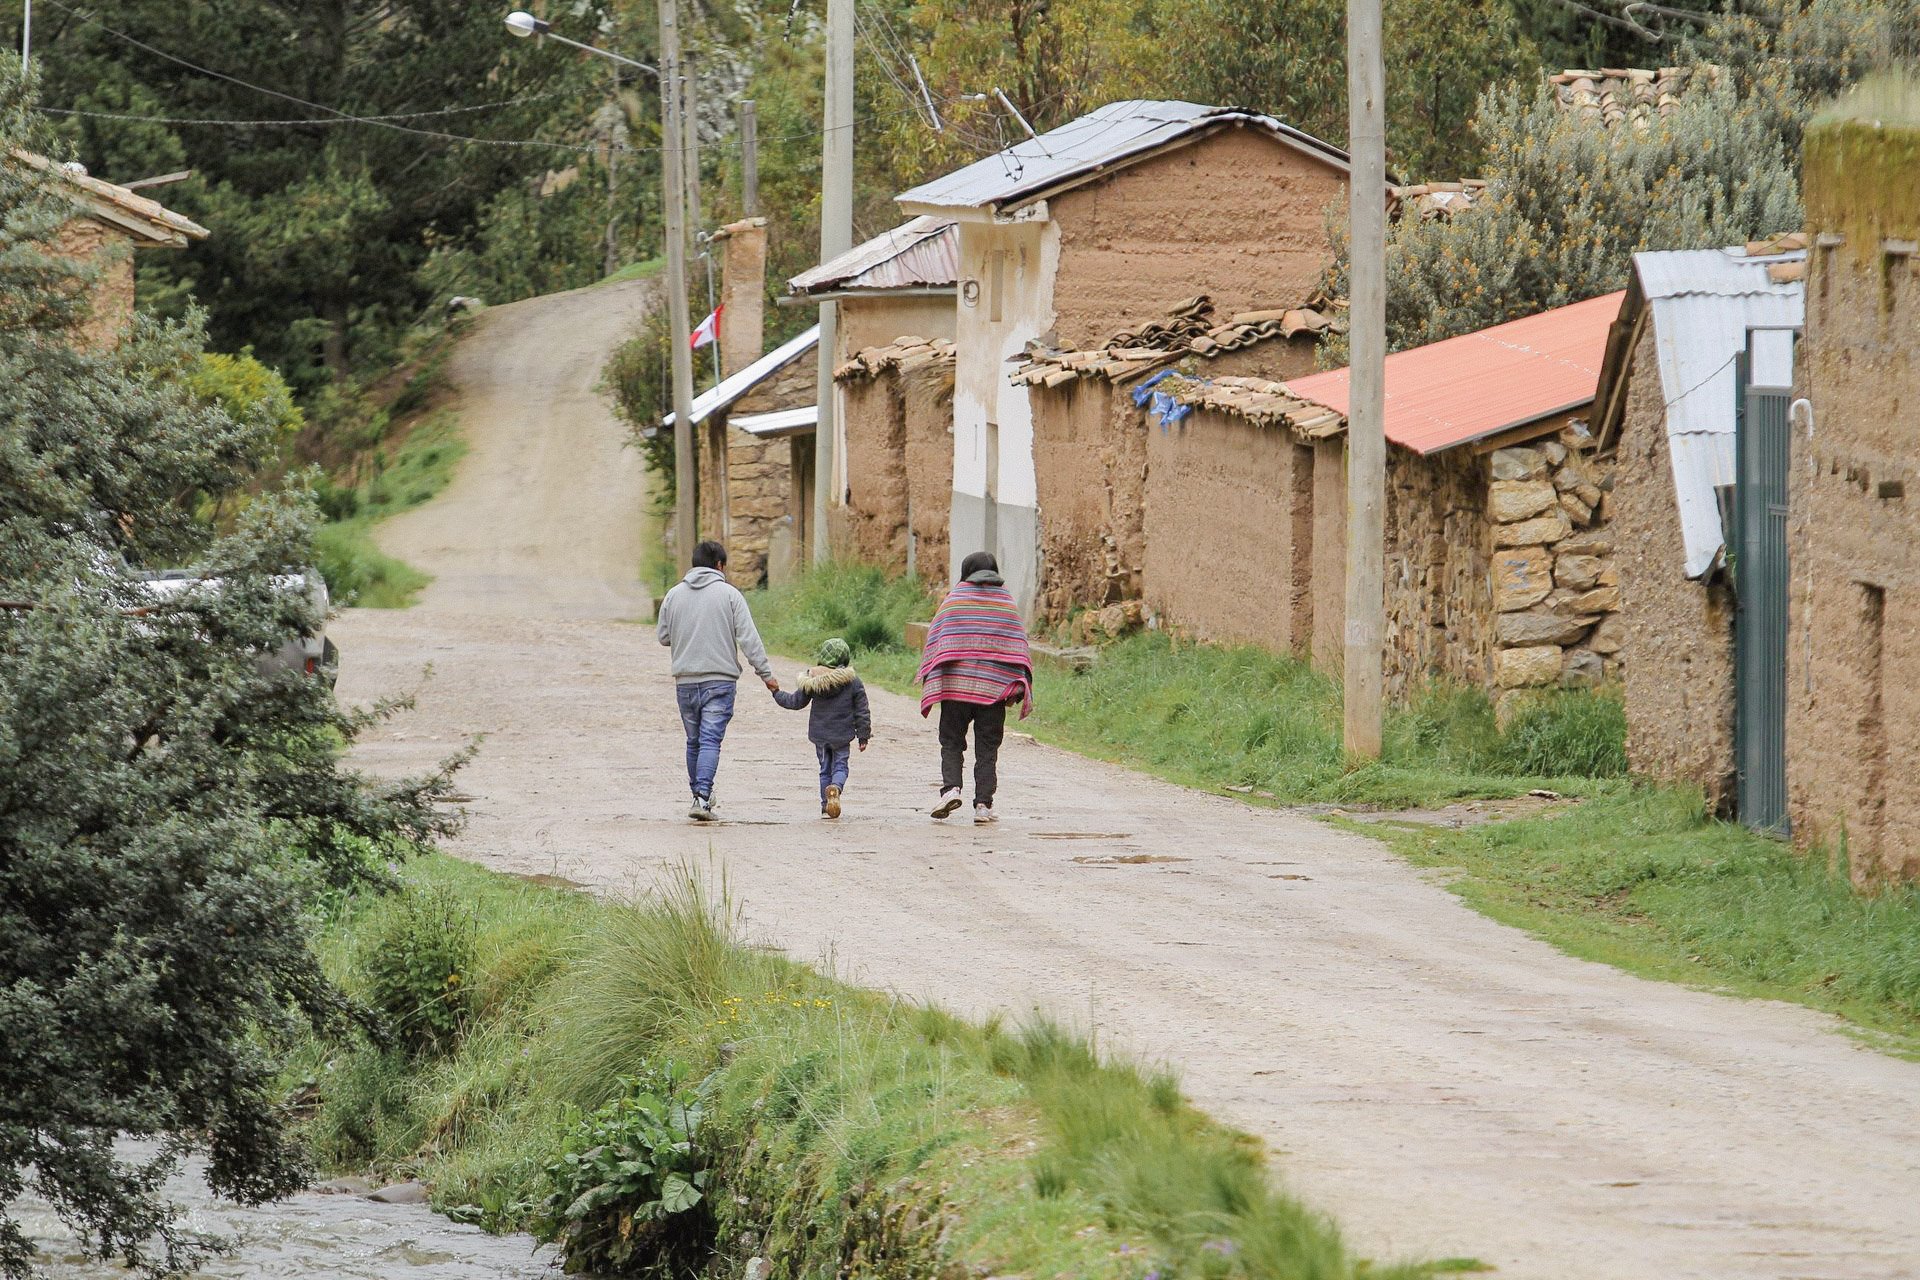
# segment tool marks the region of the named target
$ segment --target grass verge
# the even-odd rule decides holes
[[[449,409],[439,409],[412,427],[390,452],[375,448],[365,466],[365,478],[351,486],[328,485],[321,492],[322,507],[331,517],[315,536],[319,567],[337,603],[363,607],[398,608],[412,604],[414,595],[430,581],[430,576],[379,550],[372,535],[375,524],[388,516],[425,503],[444,489],[466,447],[459,434],[457,416]]]
[[[1489,916],[1531,931],[1569,952],[1647,976],[1749,996],[1791,1001],[1836,1014],[1873,1033],[1877,1047],[1920,1057],[1920,886],[1889,886],[1863,894],[1821,856],[1797,853],[1789,844],[1707,817],[1698,794],[1642,786],[1555,814],[1457,830],[1376,822],[1365,827],[1418,864],[1446,869],[1452,889]]]
[[[1351,769],[1343,758],[1339,685],[1300,661],[1254,648],[1177,644],[1161,633],[1142,633],[1105,646],[1092,670],[1075,675],[1044,668],[1036,672],[1036,712],[1018,727],[1042,740],[1203,789],[1231,787],[1276,804],[1330,803],[1400,808],[1441,804],[1460,798],[1514,796],[1542,786],[1577,795],[1603,794],[1624,786],[1624,719],[1619,699],[1609,692],[1555,691],[1541,694],[1500,730],[1488,699],[1474,691],[1437,685],[1388,718],[1382,760]],[[909,693],[918,663],[901,639],[906,621],[931,616],[935,602],[912,580],[890,580],[868,567],[833,566],[756,597],[752,607],[770,648],[802,658],[830,634],[849,640],[863,676],[882,687]]]
[[[358,1042],[311,1043],[295,1063],[293,1083],[310,1104],[304,1128],[323,1163],[429,1179],[438,1208],[497,1229],[524,1226],[550,1188],[548,1168],[585,1113],[618,1097],[624,1079],[676,1065],[705,1084],[701,1135],[715,1274],[739,1274],[750,1254],[768,1258],[774,1278],[847,1274],[919,1280],[1000,1274],[1153,1280],[1181,1277],[1413,1277],[1447,1264],[1370,1264],[1353,1256],[1330,1221],[1274,1189],[1256,1144],[1192,1110],[1171,1078],[1101,1056],[1087,1040],[1042,1023],[1015,1030],[858,989],[739,941],[721,910],[691,875],[639,903],[607,902],[496,875],[437,855],[413,863],[404,893],[344,904],[322,932],[325,966],[349,991],[389,1011],[399,1030],[386,1050]]]

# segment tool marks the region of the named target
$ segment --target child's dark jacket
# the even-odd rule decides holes
[[[808,737],[813,743],[840,746],[856,740],[864,743],[872,737],[869,703],[863,684],[851,667],[835,668],[811,668],[801,676],[798,690],[776,692],[773,696],[780,705],[793,711],[811,705]]]

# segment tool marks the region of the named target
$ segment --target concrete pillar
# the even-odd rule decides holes
[[[728,225],[714,236],[725,245],[720,301],[722,305],[719,340],[724,374],[732,375],[764,354],[764,322],[766,243],[766,218],[753,216]]]

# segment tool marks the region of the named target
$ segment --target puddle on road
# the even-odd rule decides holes
[[[1033,832],[1031,838],[1049,840],[1124,840],[1132,838],[1132,833],[1068,832]]]
[[[1144,854],[1127,854],[1129,855],[1077,856],[1071,859],[1075,864],[1106,866],[1159,864],[1164,863],[1184,863],[1192,860],[1188,858],[1168,855]]]

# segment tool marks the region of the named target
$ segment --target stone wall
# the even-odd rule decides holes
[[[1807,228],[1814,236],[1798,391],[1814,404],[1814,431],[1794,430],[1789,506],[1792,583],[1788,684],[1787,760],[1790,812],[1795,838],[1844,853],[1856,880],[1920,876],[1920,682],[1911,677],[1920,669],[1920,466],[1916,466],[1914,407],[1920,404],[1920,258],[1911,247],[1920,236],[1920,212],[1911,195],[1920,185],[1920,129],[1843,122],[1809,130],[1806,159]]]
[[[1385,687],[1388,698],[1399,701],[1427,681],[1445,678],[1485,688],[1491,674],[1493,610],[1487,589],[1495,538],[1487,517],[1489,464],[1486,457],[1461,449],[1426,457],[1390,447],[1387,460],[1387,500],[1385,526]],[[1344,573],[1335,617],[1345,617]]]
[[[1623,610],[1602,631],[1600,647],[1617,646],[1616,656],[1625,657],[1624,690],[1629,764],[1637,774],[1699,786],[1714,812],[1725,812],[1732,803],[1734,774],[1733,596],[1721,574],[1705,582],[1688,580],[1653,324],[1649,318],[1632,354],[1626,402],[1613,459],[1617,484],[1609,497],[1610,523]]]
[[[1580,427],[1573,427],[1526,446],[1496,450],[1490,457],[1485,522],[1492,540],[1492,636],[1490,686],[1504,695],[1515,689],[1554,685],[1589,686],[1618,675],[1622,667],[1616,628],[1605,621],[1620,608],[1620,589],[1607,522],[1610,515],[1613,469],[1593,456],[1593,439]]]
[[[792,443],[786,438],[761,438],[731,426],[731,419],[813,403],[818,376],[810,353],[806,353],[740,399],[723,415],[718,413],[697,431],[698,452],[700,537],[723,540],[729,551],[728,578],[745,590],[766,582],[769,550],[775,526],[791,514],[796,504]]]
[[[1313,449],[1296,442],[1290,432],[1259,426],[1234,416],[1202,408],[1170,427],[1149,420],[1144,431],[1146,460],[1143,587],[1146,606],[1169,629],[1210,642],[1256,644],[1281,653],[1307,654],[1313,629]]]

